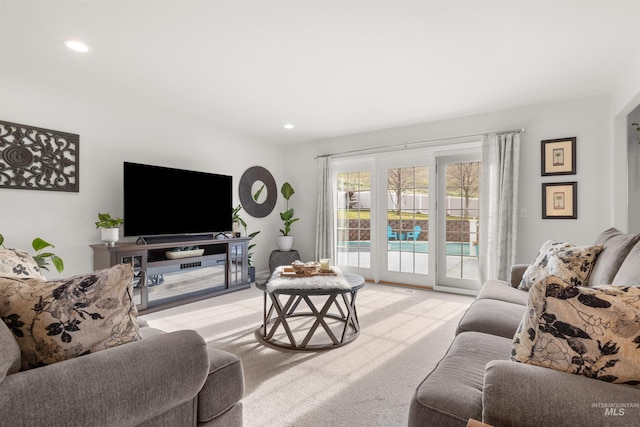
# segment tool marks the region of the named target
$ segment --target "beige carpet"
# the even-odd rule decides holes
[[[250,427],[295,426],[300,427],[337,426],[406,426],[410,400],[418,384],[432,369],[446,351],[453,337],[458,320],[472,301],[472,297],[367,283],[357,296],[357,308],[362,331],[355,341],[342,347],[322,352],[297,352],[266,347],[257,341],[255,332],[262,322],[262,292],[253,288],[141,316],[153,326],[167,331],[183,329],[196,329],[209,344],[241,356],[245,370],[244,425]]]

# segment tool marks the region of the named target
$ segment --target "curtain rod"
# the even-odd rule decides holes
[[[517,133],[525,133],[527,128],[523,128],[519,129],[505,130],[493,132],[489,132],[457,136],[439,138],[396,144],[352,150],[338,153],[333,153],[314,156],[314,159],[326,157],[336,156],[368,151],[379,150],[401,147],[407,148],[411,145],[422,144],[432,142],[480,136],[486,136],[492,134]]]

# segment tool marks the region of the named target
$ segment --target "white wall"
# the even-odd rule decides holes
[[[631,126],[631,123],[640,123],[640,105],[629,114],[628,119],[629,132],[628,137],[628,147],[627,151],[628,155],[628,227],[630,232],[640,233],[640,205],[640,133],[635,130],[636,126]]]
[[[640,106],[640,49],[632,64],[621,76],[615,89],[613,99],[613,129],[610,150],[612,154],[611,162],[614,175],[613,185],[610,190],[610,201],[616,221],[623,228],[631,232],[640,232],[640,222],[637,218],[640,201],[640,190],[638,186],[638,161],[640,161],[637,144],[632,144],[636,134],[628,124],[638,121],[638,106]]]
[[[553,239],[573,242],[577,244],[591,244],[600,232],[614,224],[607,201],[612,173],[608,159],[608,148],[612,132],[611,100],[609,96],[602,95],[558,103],[529,106],[491,113],[335,138],[305,144],[288,153],[288,165],[284,173],[298,191],[295,197],[300,195],[294,202],[297,213],[302,218],[295,230],[297,248],[307,259],[313,255],[317,180],[314,155],[341,152],[362,148],[455,136],[526,127],[526,132],[522,137],[520,181],[520,207],[527,210],[527,218],[520,218],[519,229],[518,262],[531,262],[545,239]],[[554,220],[541,218],[541,182],[560,182],[578,181],[578,220]],[[577,174],[572,176],[541,177],[540,162],[541,140],[561,138],[577,136]]]
[[[98,212],[108,211],[116,215],[122,215],[121,167],[124,160],[233,175],[236,189],[241,175],[249,166],[260,165],[272,171],[278,187],[287,179],[297,190],[290,203],[301,220],[293,225],[294,246],[305,260],[313,258],[317,194],[315,155],[383,145],[525,127],[527,131],[523,136],[521,179],[521,207],[528,211],[528,217],[520,219],[519,262],[531,262],[542,242],[548,238],[587,244],[593,242],[599,232],[612,225],[626,230],[627,211],[626,170],[626,116],[640,95],[640,82],[631,72],[630,83],[619,87],[613,100],[603,95],[557,103],[522,107],[504,111],[316,141],[291,147],[274,147],[211,124],[172,114],[131,100],[97,98],[94,94],[82,94],[5,75],[0,80],[0,119],[80,134],[80,193],[74,193],[5,189],[0,189],[0,230],[10,247],[29,247],[32,238],[38,236],[56,244],[56,251],[66,262],[65,276],[86,272],[92,268],[90,244],[99,243],[99,235],[93,224]],[[578,220],[541,220],[541,182],[579,181]],[[577,136],[577,176],[541,178],[540,173],[540,140]],[[276,248],[275,239],[281,224],[278,213],[284,209],[284,201],[279,195],[274,211],[268,218],[250,218],[250,231],[261,229],[255,251],[257,271],[266,271],[269,252]],[[623,114],[625,120],[620,131],[618,122]],[[238,203],[236,190],[234,205]]]
[[[55,251],[65,261],[65,271],[59,275],[54,270],[46,275],[50,278],[66,277],[91,271],[93,267],[91,244],[100,243],[100,236],[94,225],[98,212],[108,212],[117,216],[123,216],[122,183],[122,162],[128,161],[232,175],[234,188],[234,206],[239,203],[237,188],[241,175],[248,167],[260,165],[271,171],[278,184],[282,183],[281,171],[283,167],[280,149],[217,126],[159,110],[131,99],[110,99],[97,97],[93,94],[80,94],[12,76],[2,75],[0,91],[0,120],[80,134],[79,193],[7,189],[0,187],[0,233],[5,236],[5,246],[31,249],[31,239],[40,237],[56,245]],[[249,224],[249,232],[259,229],[264,231],[254,239],[257,271],[267,270],[268,254],[276,247],[275,236],[280,225],[279,215],[274,211],[269,217],[257,219],[244,215]],[[162,200],[149,202],[149,215],[162,215]],[[202,188],[202,196],[215,202],[215,189]]]

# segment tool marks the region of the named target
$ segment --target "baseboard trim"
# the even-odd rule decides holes
[[[378,284],[380,284],[390,286],[397,286],[421,290],[428,290],[432,291],[434,290],[432,287],[428,286],[422,286],[404,283],[399,282],[385,281],[379,281]],[[367,279],[367,281],[372,281],[368,279]]]

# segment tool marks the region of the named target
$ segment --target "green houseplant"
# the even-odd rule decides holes
[[[109,213],[98,213],[98,220],[95,224],[97,229],[101,229],[101,239],[106,245],[110,246],[114,246],[119,239],[119,230],[120,226],[124,223],[124,219],[117,217],[111,217]]]
[[[238,228],[243,227],[246,231],[246,223],[239,213],[242,209],[242,205],[237,205],[232,211],[232,218],[233,228],[234,234]],[[232,237],[235,237],[235,233],[234,236]]]
[[[60,274],[64,269],[64,264],[62,259],[58,256],[51,252],[43,252],[43,250],[50,247],[55,249],[55,246],[38,237],[32,241],[32,247],[36,253],[32,256],[40,269],[48,270],[49,261]],[[0,247],[6,249],[4,245],[4,238],[2,234],[0,234]]]
[[[293,236],[290,235],[291,225],[300,219],[294,217],[294,209],[289,207],[289,201],[295,191],[289,182],[285,182],[281,187],[281,193],[286,201],[286,209],[284,212],[280,212],[280,217],[285,227],[279,230],[281,234],[278,238],[278,245],[281,251],[290,251],[293,244]]]
[[[241,217],[239,213],[243,206],[239,205],[234,208],[232,214],[233,222],[239,224],[244,230],[245,234],[249,239],[249,243],[247,249],[248,265],[249,269],[248,273],[250,282],[255,281],[255,266],[253,266],[253,255],[252,250],[256,245],[256,243],[251,243],[251,240],[261,232],[257,231],[250,233],[247,232],[247,224],[245,220]],[[258,198],[260,190],[252,197]]]

